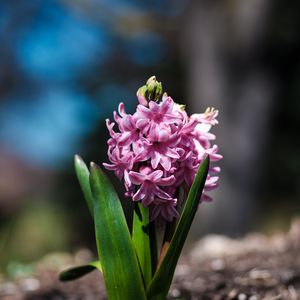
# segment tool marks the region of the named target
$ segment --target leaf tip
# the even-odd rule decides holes
[[[210,158],[209,154],[207,154],[204,160],[209,164],[210,162]]]
[[[75,154],[74,157],[74,161],[76,164],[84,162],[83,161],[83,160],[81,156],[77,154]]]
[[[98,168],[98,165],[96,163],[92,162],[90,162],[90,167],[91,169],[96,168]]]
[[[90,169],[91,173],[94,169],[94,171],[101,171],[99,172],[103,173],[101,167],[95,163],[94,162],[90,162]]]

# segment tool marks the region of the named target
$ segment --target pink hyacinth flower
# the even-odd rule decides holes
[[[180,201],[181,205],[185,200],[196,175],[199,166],[207,155],[209,155],[211,163],[204,189],[200,202],[211,201],[211,197],[206,193],[218,187],[220,167],[213,164],[223,158],[218,152],[218,146],[210,143],[216,138],[210,131],[212,127],[217,124],[218,111],[213,108],[209,108],[203,113],[189,116],[182,105],[175,103],[172,98],[164,94],[161,101],[147,101],[146,96],[146,86],[137,92],[140,102],[135,113],[131,114],[126,113],[124,104],[120,103],[118,113],[114,112],[114,122],[107,121],[107,126],[110,136],[108,143],[108,157],[111,164],[103,164],[106,168],[115,172],[116,176],[124,181],[126,191],[125,195],[131,197],[134,202],[140,201],[144,206],[149,207],[151,219],[161,218],[170,222],[179,216],[177,209],[177,200],[180,188],[183,189],[183,197]],[[115,132],[114,127],[118,128]]]

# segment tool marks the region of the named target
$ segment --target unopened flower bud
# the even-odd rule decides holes
[[[156,101],[159,99],[162,94],[162,86],[161,82],[158,82],[155,76],[153,76],[149,78],[146,83],[148,95],[149,100]]]
[[[162,94],[162,83],[157,81],[155,76],[151,76],[147,81],[146,84],[142,86],[138,89],[136,94],[138,99],[139,103],[144,106],[148,106],[149,101],[158,101]]]

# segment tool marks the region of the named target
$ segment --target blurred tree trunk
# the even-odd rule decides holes
[[[221,164],[222,168],[220,187],[214,195],[215,200],[212,205],[205,204],[201,206],[200,213],[201,224],[195,224],[194,228],[207,227],[206,229],[235,234],[240,234],[250,228],[254,221],[259,188],[262,181],[261,166],[264,162],[265,150],[265,144],[268,139],[269,125],[275,88],[275,83],[264,66],[260,62],[259,57],[266,31],[271,5],[271,0],[207,1],[195,1],[191,2],[189,9],[189,17],[183,27],[182,49],[187,70],[187,95],[190,102],[188,106],[192,112],[201,112],[208,106],[216,107],[220,112],[219,125],[212,130],[217,136],[217,143],[224,158]],[[211,228],[209,221],[212,217],[220,222],[215,222],[217,227]]]

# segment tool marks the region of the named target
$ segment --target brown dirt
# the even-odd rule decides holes
[[[169,295],[169,299],[208,299],[219,300],[223,299],[252,300],[274,300],[285,299],[296,300],[300,298],[300,221],[294,221],[288,234],[277,234],[269,237],[259,234],[251,234],[240,240],[235,240],[220,236],[213,235],[205,237],[194,247],[190,254],[182,258],[176,270],[175,275]],[[62,283],[58,281],[56,272],[43,270],[38,272],[35,277],[12,283],[6,282],[0,284],[0,300],[60,300],[64,299],[79,300],[105,299],[105,292],[102,278],[100,272],[94,272],[77,281]]]

